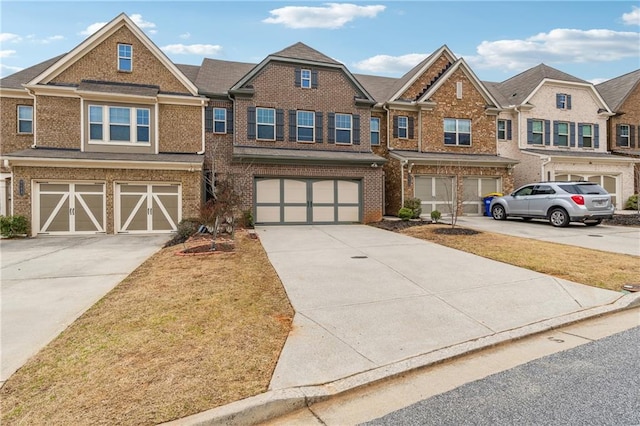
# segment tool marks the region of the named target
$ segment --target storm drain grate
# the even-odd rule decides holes
[[[603,237],[602,235],[588,234],[589,237]]]
[[[369,257],[365,255],[358,255],[356,256],[351,256],[352,259],[365,259]]]

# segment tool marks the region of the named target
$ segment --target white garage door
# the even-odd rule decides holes
[[[255,182],[254,192],[255,198],[255,223],[260,224],[298,224],[351,223],[361,221],[361,182],[357,180],[327,179],[258,178]]]
[[[456,197],[454,192],[454,177],[426,176],[416,176],[414,184],[414,195],[422,201],[422,212],[427,215],[432,211],[437,210],[443,214],[448,215],[452,214],[452,208],[455,204]]]
[[[172,232],[176,230],[181,218],[181,186],[177,184],[118,183],[116,187],[115,200],[116,198],[115,211],[116,232],[123,233],[133,233]]]
[[[614,175],[605,175],[595,174],[597,175],[578,173],[561,173],[555,175],[555,181],[588,181],[600,184],[611,196],[613,205],[616,206],[617,196],[617,187],[618,177]]]
[[[483,215],[485,210],[484,204],[482,197],[490,193],[501,192],[501,180],[498,178],[472,177],[465,177],[463,180],[463,214],[468,215]]]
[[[101,182],[38,182],[35,188],[35,196],[36,204],[34,211],[36,216],[34,222],[37,227],[36,232],[52,234],[87,233],[100,233],[105,231],[105,184]]]

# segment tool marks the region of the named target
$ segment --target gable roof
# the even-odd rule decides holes
[[[342,63],[338,62],[300,42],[268,56],[246,74],[229,89],[229,92],[242,90],[243,86],[253,79],[266,65],[273,61],[304,65],[314,66],[337,69],[341,70],[360,92],[363,97],[358,100],[372,103],[376,103],[373,98],[361,84]]]
[[[626,99],[640,82],[640,69],[631,72],[596,85],[596,88],[603,98],[612,109],[614,111],[618,110],[622,105]]]
[[[220,95],[227,96],[229,89],[244,76],[257,66],[252,63],[234,62],[207,58],[203,60],[198,72],[197,77],[194,82],[198,88],[200,93],[204,95]]]
[[[128,28],[140,41],[185,87],[194,97],[198,92],[196,87],[191,80],[184,75],[180,70],[140,29],[126,14],[122,13],[86,39],[72,50],[63,56],[51,66],[47,68],[28,82],[29,85],[45,84],[49,82],[81,58],[89,51],[97,45],[112,35],[123,26]]]
[[[365,88],[372,96],[377,103],[384,103],[396,90],[395,88],[399,79],[395,78],[360,74],[354,74],[354,76]]]
[[[503,97],[507,99],[508,105],[502,106],[519,105],[526,101],[527,99],[545,79],[587,84],[591,83],[573,76],[542,63],[494,86],[498,90],[502,93]]]

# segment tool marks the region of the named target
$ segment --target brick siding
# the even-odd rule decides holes
[[[17,107],[20,105],[33,105],[32,99],[24,99],[1,97],[0,102],[0,155],[22,150],[27,149],[33,144],[34,140],[33,134],[19,134],[17,130]],[[4,173],[10,172],[10,169],[4,166],[4,162],[0,162],[0,171]]]

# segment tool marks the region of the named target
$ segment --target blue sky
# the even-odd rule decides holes
[[[257,63],[268,55],[300,41],[343,63],[354,73],[399,77],[426,56],[445,44],[459,57],[464,57],[481,80],[501,81],[542,62],[580,78],[597,83],[640,68],[640,3],[636,1],[355,1],[348,2],[204,1],[12,1],[0,0],[0,76],[5,76],[72,49],[98,28],[122,12],[128,14],[175,63],[200,64],[204,57],[235,61]]]

